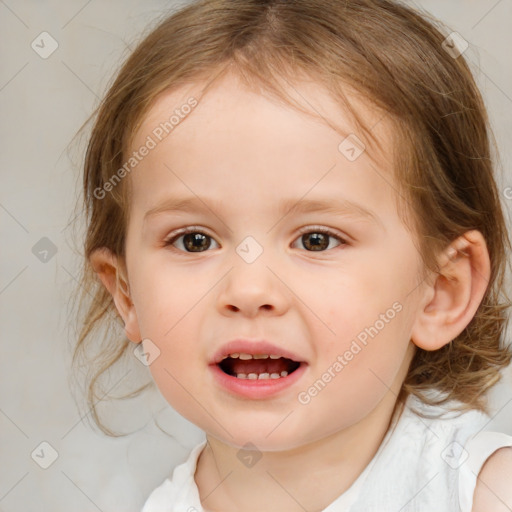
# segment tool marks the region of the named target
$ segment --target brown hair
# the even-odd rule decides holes
[[[425,267],[438,271],[435,254],[467,230],[478,229],[484,236],[491,258],[491,275],[485,296],[474,318],[463,332],[450,343],[436,352],[417,349],[402,389],[402,398],[412,393],[431,405],[457,399],[463,408],[486,409],[483,393],[499,380],[499,371],[510,362],[511,355],[503,340],[509,302],[504,293],[505,269],[510,242],[494,177],[489,137],[491,133],[483,101],[464,57],[453,58],[442,44],[449,32],[436,20],[391,0],[204,0],[193,2],[162,21],[136,48],[122,67],[97,112],[85,158],[84,193],[87,222],[81,304],[83,323],[73,359],[75,365],[86,352],[96,328],[114,326],[114,331],[106,332],[96,355],[87,360],[94,372],[90,379],[88,400],[94,420],[106,434],[114,435],[100,422],[96,409],[98,380],[134,346],[120,335],[108,316],[117,316],[112,298],[91,270],[88,259],[94,250],[104,246],[123,259],[129,207],[128,192],[129,178],[122,181],[101,199],[95,195],[123,165],[133,135],[158,94],[233,70],[251,86],[270,91],[291,103],[281,84],[305,75],[326,88],[333,97],[350,109],[364,136],[374,139],[370,129],[361,122],[342,89],[356,91],[385,113],[394,128],[394,170],[404,217],[416,234]],[[428,392],[434,388],[442,392],[434,397]]]

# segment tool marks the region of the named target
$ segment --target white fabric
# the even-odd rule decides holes
[[[462,414],[446,413],[443,409],[426,406],[413,397],[409,397],[403,412],[390,428],[373,459],[349,489],[321,512],[388,512],[392,511],[409,512],[471,512],[473,497],[477,476],[487,458],[499,448],[512,445],[512,436],[483,430],[489,421],[489,417],[476,411],[470,411]],[[206,439],[192,450],[187,461],[175,468],[172,475],[151,493],[141,512],[204,512],[194,478],[198,458],[206,443]],[[436,418],[424,418],[414,413],[413,409],[420,411]]]

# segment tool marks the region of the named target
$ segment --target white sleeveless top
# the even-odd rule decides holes
[[[512,436],[484,430],[490,417],[477,411],[471,411],[460,414],[446,413],[445,409],[426,406],[414,397],[409,396],[402,414],[392,424],[374,457],[350,488],[321,512],[387,512],[391,511],[410,512],[471,512],[477,477],[486,459],[499,448],[512,445]],[[152,492],[144,505],[142,512],[204,512],[194,478],[198,458],[206,444],[206,440],[193,448],[187,461],[175,468],[171,478],[166,478],[163,483]],[[442,417],[433,419],[423,418],[412,412],[411,407],[430,415],[445,413]]]

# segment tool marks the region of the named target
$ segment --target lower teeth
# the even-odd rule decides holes
[[[236,374],[236,377],[240,379],[258,380],[271,379],[278,379],[282,377],[286,377],[288,374],[287,370],[280,373],[263,373],[259,374],[255,373],[248,373],[250,374],[240,373]]]

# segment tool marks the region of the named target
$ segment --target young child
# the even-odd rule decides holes
[[[76,353],[85,349],[95,328],[113,323],[113,311],[121,318],[128,341],[106,337],[89,396],[95,419],[94,390],[99,376],[137,346],[135,353],[148,367],[162,395],[175,410],[205,431],[206,438],[147,499],[142,512],[261,511],[487,512],[512,509],[512,436],[487,431],[485,394],[512,358],[504,340],[508,304],[503,289],[509,241],[491,160],[488,122],[482,99],[461,51],[460,39],[402,4],[389,0],[207,0],[191,3],[160,23],[134,51],[122,68],[99,109],[87,151],[84,180],[87,217],[85,289],[93,293]]]

